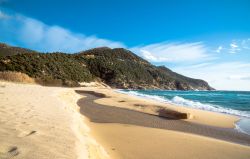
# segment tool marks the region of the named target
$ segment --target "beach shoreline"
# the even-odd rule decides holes
[[[80,113],[88,118],[91,122],[100,123],[112,123],[132,125],[168,130],[172,130],[187,133],[199,135],[218,139],[232,142],[247,145],[249,145],[250,141],[250,136],[241,133],[231,128],[224,128],[218,127],[199,124],[191,122],[187,120],[174,119],[170,118],[164,118],[158,115],[149,114],[144,112],[140,112],[135,110],[123,108],[104,105],[95,102],[96,100],[110,98],[104,94],[98,92],[86,91],[76,91],[85,97],[83,99],[79,99],[77,103],[80,108]]]
[[[175,111],[189,114],[190,115],[188,119],[186,119],[186,121],[206,125],[219,127],[224,128],[235,128],[235,123],[239,121],[241,119],[237,116],[231,115],[230,114],[226,114],[204,110],[196,109],[188,107],[183,106],[179,106],[172,104],[165,103],[151,99],[142,98],[137,96],[122,93],[118,91],[118,89],[105,88],[89,87],[85,87],[84,90],[93,91],[95,91],[106,95],[110,98],[101,98],[96,100],[96,103],[123,108],[130,109],[150,114],[157,115],[158,115],[157,110],[159,107],[164,108]]]
[[[97,105],[101,105],[105,100],[109,100],[113,97],[110,92],[108,94],[105,90],[100,91],[96,91],[97,95],[97,98],[87,99],[91,96],[96,93],[90,92],[95,90],[87,88],[88,91],[82,91],[84,98],[79,100],[78,104],[81,108],[80,112],[89,119],[87,123],[92,131],[91,133],[95,139],[103,145],[108,154],[113,158],[124,158],[128,159],[136,158],[140,159],[160,158],[164,157],[169,158],[215,158],[219,156],[223,159],[238,158],[248,158],[250,154],[250,147],[244,145],[232,143],[231,141],[226,141],[225,139],[210,137],[189,132],[177,131],[156,128],[144,125],[138,125],[136,123],[126,123],[131,119],[138,118],[139,114],[138,113],[131,117],[128,112],[118,113],[120,112],[115,110],[113,114],[110,108],[121,109],[125,108],[108,106],[106,102],[104,107],[111,107],[106,111],[102,111],[103,107],[96,107]],[[125,123],[120,120],[122,114],[126,114]],[[222,133],[222,136],[229,135],[225,132],[221,132],[219,130],[215,133]],[[110,116],[113,116],[114,113],[115,120],[110,120]],[[250,143],[249,136],[247,136],[247,145]],[[166,152],[165,148],[171,148],[171,151]],[[214,133],[208,131],[210,126],[204,129],[210,133]],[[138,145],[144,145],[142,150]],[[225,128],[221,127],[223,129],[228,129],[233,130],[233,128]],[[106,92],[106,97],[99,92],[103,93]],[[138,120],[143,120],[140,116]],[[180,154],[179,149],[183,150]],[[136,111],[133,113],[140,112],[141,111]],[[135,110],[129,110],[133,112]],[[159,121],[153,123],[159,123]],[[150,141],[146,140],[150,138]]]
[[[94,158],[101,159],[118,158],[133,158],[133,156],[126,156],[126,152],[133,152],[132,154],[140,154],[142,158],[150,150],[137,152],[139,147],[135,142],[140,142],[143,144],[149,144],[145,139],[145,143],[142,137],[146,138],[150,138],[150,134],[154,134],[155,140],[159,145],[171,148],[170,153],[173,157],[182,144],[180,138],[190,143],[185,148],[189,149],[192,153],[184,152],[179,155],[179,157],[188,153],[192,159],[196,154],[198,158],[203,153],[209,153],[201,149],[196,145],[208,143],[208,150],[214,152],[218,155],[222,155],[214,149],[211,150],[212,146],[218,144],[216,147],[224,146],[223,151],[229,153],[225,156],[230,155],[236,157],[236,154],[240,152],[242,158],[247,158],[244,156],[249,156],[249,147],[220,140],[205,137],[194,134],[162,129],[115,123],[96,123],[92,122],[85,116],[80,113],[80,108],[77,102],[82,99],[83,101],[86,96],[77,94],[75,90],[92,91],[107,95],[109,98],[100,98],[95,100],[94,103],[133,111],[142,112],[146,114],[156,115],[155,106],[163,106],[177,111],[181,111],[192,114],[192,118],[183,121],[202,125],[213,126],[224,129],[234,129],[234,122],[239,119],[233,116],[222,114],[217,114],[213,112],[208,112],[200,110],[184,109],[180,107],[172,106],[119,93],[114,89],[98,85],[98,86],[70,88],[56,87],[46,87],[33,84],[25,84],[6,82],[0,81],[1,86],[0,91],[1,100],[0,105],[1,124],[0,133],[1,144],[0,149],[0,156],[16,155],[20,158],[30,158],[35,152],[38,159],[47,156],[54,156],[66,158],[77,158],[81,159]],[[164,149],[159,147],[151,148],[152,153],[159,153],[158,157],[164,154]],[[9,155],[8,150],[14,147],[16,152]],[[160,143],[164,140],[171,140],[171,142],[166,142]],[[132,142],[127,144],[127,140]],[[210,158],[215,156],[208,155]],[[123,134],[129,131],[127,135]],[[50,150],[53,146],[53,151]],[[194,140],[195,144],[192,144]],[[132,149],[127,148],[132,147]]]

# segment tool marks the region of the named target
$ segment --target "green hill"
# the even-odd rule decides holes
[[[46,83],[54,80],[59,81],[64,85],[76,85],[80,82],[87,82],[96,80],[100,80],[114,88],[147,89],[194,90],[194,89],[203,90],[209,90],[213,89],[205,81],[186,77],[171,71],[171,70],[163,66],[157,67],[128,50],[121,48],[111,49],[106,47],[93,49],[73,54],[57,53],[41,53],[25,49],[7,46],[4,44],[0,46],[0,65],[0,71],[14,71],[21,72]]]

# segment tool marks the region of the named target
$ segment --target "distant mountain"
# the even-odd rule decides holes
[[[128,50],[121,48],[112,49],[105,47],[88,50],[73,54],[59,53],[41,53],[22,48],[12,47],[5,44],[0,44],[0,71],[16,71],[24,73],[32,77],[40,80],[46,82],[55,80],[60,81],[64,85],[74,85],[80,82],[87,82],[97,80],[102,81],[110,86],[114,88],[133,89],[158,89],[181,90],[214,90],[208,84],[208,83],[202,80],[190,78],[173,72],[164,66],[155,66]]]

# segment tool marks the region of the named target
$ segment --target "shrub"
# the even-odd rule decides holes
[[[62,86],[63,85],[63,81],[60,79],[55,79],[51,76],[45,76],[42,78],[38,78],[36,79],[36,83],[37,83],[44,86]]]

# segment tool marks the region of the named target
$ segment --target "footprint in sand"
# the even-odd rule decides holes
[[[23,137],[27,137],[35,134],[36,133],[38,132],[36,131],[32,130],[34,131],[24,131],[19,134],[19,135],[17,136],[22,138]]]
[[[13,158],[13,157],[18,155],[20,153],[18,149],[18,147],[14,146],[12,146],[8,148],[7,151],[2,151],[0,148],[0,159],[9,159]]]

